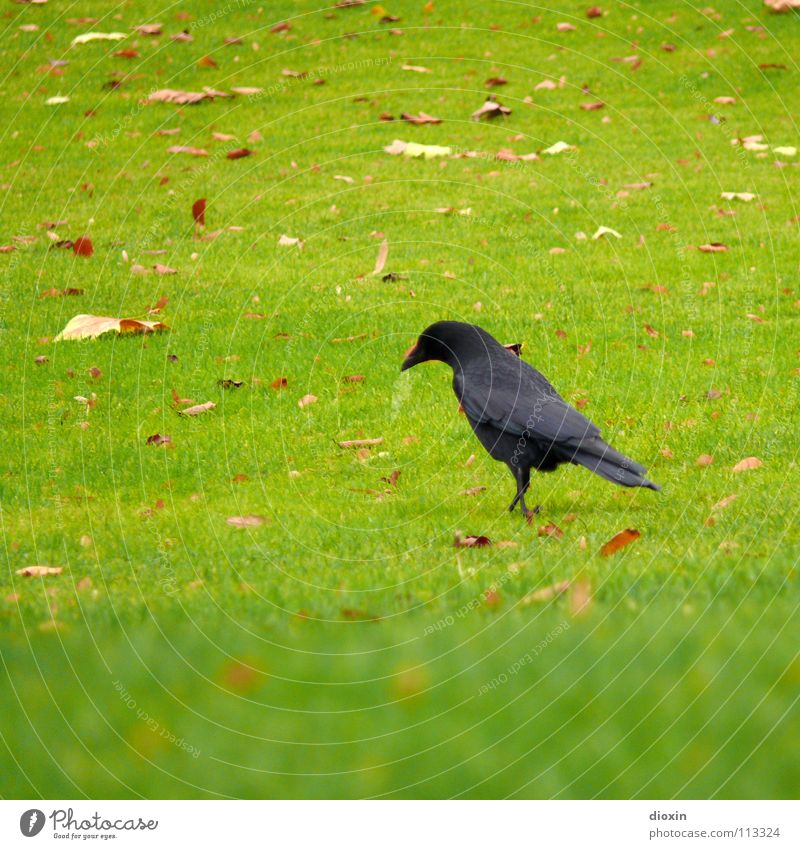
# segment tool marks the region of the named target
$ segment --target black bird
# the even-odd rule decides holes
[[[405,357],[401,371],[430,360],[445,362],[453,368],[453,389],[478,439],[493,458],[508,465],[517,482],[517,493],[509,508],[512,512],[518,501],[524,514],[528,513],[524,497],[530,481],[530,471],[551,472],[564,462],[582,465],[609,481],[626,487],[645,487],[658,491],[660,487],[644,477],[645,468],[608,445],[595,425],[563,400],[544,376],[478,326],[452,321],[440,321],[428,327]]]

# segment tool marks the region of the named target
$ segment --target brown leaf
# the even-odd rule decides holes
[[[226,520],[227,524],[237,528],[247,528],[260,526],[266,523],[266,518],[259,515],[254,515],[249,515],[228,517]]]
[[[486,490],[488,488],[485,486],[478,486],[467,489],[460,494],[466,496],[474,496]]]
[[[381,243],[372,275],[375,276],[379,275],[383,270],[388,256],[389,246],[388,240],[384,239]]]
[[[605,103],[600,101],[593,102],[586,102],[580,104],[580,108],[585,111],[594,111],[602,109],[605,107]]]
[[[162,34],[162,23],[155,23],[153,24],[147,24],[134,27],[134,29],[142,35],[149,36],[157,36]]]
[[[207,156],[208,152],[203,149],[191,146],[186,146],[176,145],[168,148],[167,152],[171,154],[176,154],[183,153],[198,157]]]
[[[164,435],[157,433],[147,437],[146,444],[151,445],[167,445],[172,443],[172,438],[168,435]]]
[[[177,269],[172,268],[168,266],[158,263],[157,263],[152,267],[158,274],[163,275],[170,275],[178,273]]]
[[[192,212],[193,218],[196,224],[202,227],[206,226],[205,225],[206,198],[202,198],[195,201],[192,206]]]
[[[338,442],[340,448],[355,448],[376,446],[381,444],[385,441],[383,437],[377,437],[379,438],[357,439]]]
[[[553,523],[549,523],[549,524],[542,526],[538,529],[538,536],[543,537],[554,537],[558,539],[563,538],[564,534],[562,530],[558,526]]]
[[[343,382],[354,383],[359,383],[364,381],[365,377],[362,375],[347,375],[342,378]]]
[[[57,575],[63,573],[63,567],[54,567],[43,565],[34,565],[25,567],[16,571],[16,574],[25,577],[41,577],[49,575]]]
[[[711,511],[723,509],[730,505],[733,501],[737,499],[738,495],[737,494],[733,494],[726,497],[717,502],[711,509],[713,510]]]
[[[115,57],[124,58],[138,58],[140,54],[137,50],[129,48],[117,51],[113,54]]]
[[[91,257],[94,252],[93,244],[89,238],[84,236],[81,236],[73,242],[73,250],[76,255],[86,257]]]
[[[658,331],[654,329],[650,324],[644,324],[644,328],[646,333],[653,338],[659,338],[660,335]]]
[[[760,467],[763,465],[763,461],[756,457],[749,457],[740,461],[733,467],[732,472],[738,473],[743,471],[752,470]]]
[[[603,13],[601,8],[597,6],[592,6],[587,9],[586,14],[587,18],[593,18],[602,17]]]
[[[508,81],[503,77],[490,77],[485,81],[484,85],[488,88],[496,87],[506,85]]]
[[[569,606],[571,615],[574,617],[587,613],[592,601],[591,584],[587,578],[572,582],[569,598]]]
[[[298,402],[298,406],[302,409],[316,402],[318,398],[312,394],[305,394]]]
[[[640,532],[635,529],[626,529],[614,536],[611,540],[604,544],[600,550],[600,554],[605,557],[612,555],[640,537]]]
[[[702,252],[710,253],[719,252],[728,252],[728,247],[721,243],[715,242],[702,245],[700,245],[698,249]]]
[[[713,463],[713,456],[709,454],[702,454],[697,457],[696,464],[701,467],[707,467]]]
[[[198,67],[205,68],[210,68],[214,69],[218,68],[218,64],[214,59],[207,55],[205,55],[199,59],[197,63]]]
[[[288,385],[288,381],[286,377],[281,376],[277,378],[271,382],[270,387],[274,390],[280,390],[285,389]]]
[[[490,119],[495,118],[501,115],[507,115],[511,114],[511,109],[502,105],[490,96],[479,109],[472,113],[471,118],[474,120],[480,120],[484,118]]]
[[[147,333],[159,330],[167,330],[167,326],[160,322],[98,316],[87,314],[82,314],[74,317],[56,337],[53,341],[59,341],[77,339],[95,338],[107,332],[114,331],[121,334],[126,333]]]
[[[523,606],[528,604],[548,601],[565,592],[569,589],[571,582],[568,580],[564,580],[527,594],[519,601]]]
[[[227,152],[227,159],[234,160],[246,157],[253,155],[253,151],[249,149],[245,148],[241,148]]]
[[[484,547],[491,546],[491,542],[487,536],[475,536],[471,535],[465,536],[459,531],[457,530],[454,541],[454,546],[457,548],[472,547]]]
[[[415,125],[434,124],[440,124],[442,119],[430,115],[424,112],[420,111],[417,116],[406,112],[401,113],[401,118],[407,122]]]
[[[215,408],[216,404],[211,401],[200,404],[194,405],[188,408],[179,411],[181,415],[190,416],[196,416],[202,414]]]

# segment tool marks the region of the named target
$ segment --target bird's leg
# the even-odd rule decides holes
[[[518,465],[514,472],[517,482],[517,493],[508,510],[512,512],[518,501],[524,516],[528,516],[538,513],[541,508],[537,505],[531,512],[527,507],[525,503],[524,496],[529,486],[530,480],[530,469]]]
[[[517,494],[510,508],[512,511],[518,500],[519,504],[523,516],[529,518],[537,513],[542,509],[538,504],[530,511],[525,503],[525,494],[528,490],[531,480],[531,469],[522,469],[522,466],[518,466],[515,475],[517,479]]]

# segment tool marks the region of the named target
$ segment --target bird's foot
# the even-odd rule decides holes
[[[522,509],[523,514],[529,524],[531,524],[534,517],[540,513],[541,509],[541,505],[537,505],[532,509],[528,509],[524,507]]]

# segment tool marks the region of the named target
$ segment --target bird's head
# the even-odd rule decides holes
[[[407,351],[401,368],[401,372],[421,363],[429,361],[441,361],[455,368],[465,359],[476,354],[485,354],[491,344],[498,344],[488,333],[475,325],[451,321],[440,321],[429,326],[419,337],[415,345]]]

